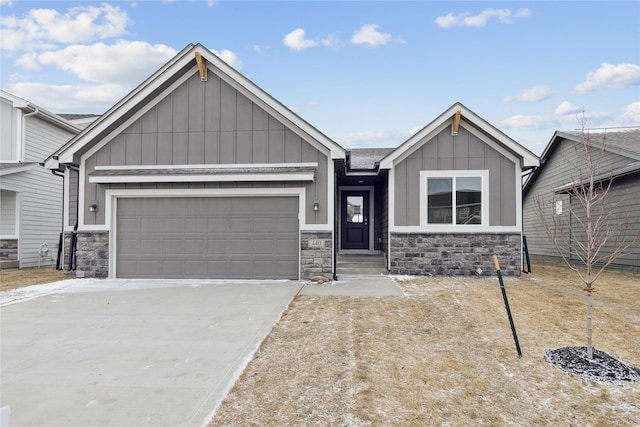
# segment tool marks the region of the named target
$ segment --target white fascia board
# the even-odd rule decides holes
[[[215,170],[236,169],[265,168],[312,167],[318,168],[318,162],[309,162],[307,163],[272,163],[250,164],[189,164],[153,165],[110,165],[96,166],[94,170],[129,170],[133,169],[138,170],[179,169],[208,169]]]
[[[187,174],[183,175],[171,174],[139,175],[95,176],[89,176],[89,182],[101,184],[116,183],[145,183],[160,182],[164,183],[171,182],[254,182],[310,181],[314,180],[314,172],[308,172],[306,173],[295,173],[273,174],[266,173],[262,174],[229,174],[225,175],[217,174]]]
[[[6,176],[11,175],[17,173],[28,171],[34,169],[39,165],[35,164],[25,164],[15,163],[17,167],[13,167],[0,169],[0,176]]]
[[[44,163],[46,168],[50,170],[60,170],[60,163],[59,161],[54,159],[51,157],[50,157],[46,159]]]

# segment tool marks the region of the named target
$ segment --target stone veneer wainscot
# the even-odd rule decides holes
[[[437,275],[454,276],[476,276],[478,267],[482,270],[481,276],[487,276],[495,274],[492,256],[497,255],[499,260],[502,274],[506,276],[519,276],[521,271],[521,234],[486,233],[482,234],[447,234],[392,233],[391,237],[390,274],[427,275],[432,268]]]

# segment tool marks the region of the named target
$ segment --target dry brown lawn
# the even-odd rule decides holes
[[[295,298],[217,411],[209,426],[286,426],[311,425],[372,426],[483,425],[640,426],[640,383],[600,384],[567,374],[544,360],[544,350],[567,346],[585,346],[586,311],[583,288],[566,268],[552,264],[533,264],[533,274],[505,283],[523,355],[518,358],[497,279],[434,278],[399,282],[407,297],[368,298],[299,296]],[[596,284],[598,291],[594,298],[594,346],[629,364],[640,367],[640,275],[607,272]]]
[[[68,279],[74,279],[76,275],[65,275],[62,271],[56,270],[53,268],[48,267],[46,268],[32,268],[17,270],[7,270],[0,271],[0,291],[5,291],[31,285],[48,283]]]

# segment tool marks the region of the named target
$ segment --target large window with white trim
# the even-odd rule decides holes
[[[488,181],[488,171],[422,171],[421,175],[422,181],[422,198],[423,223],[427,225],[455,226],[478,225],[483,225],[488,223],[486,216],[488,211],[486,186]]]

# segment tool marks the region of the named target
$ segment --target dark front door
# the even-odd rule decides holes
[[[369,249],[369,191],[343,191],[341,198],[341,249]]]

